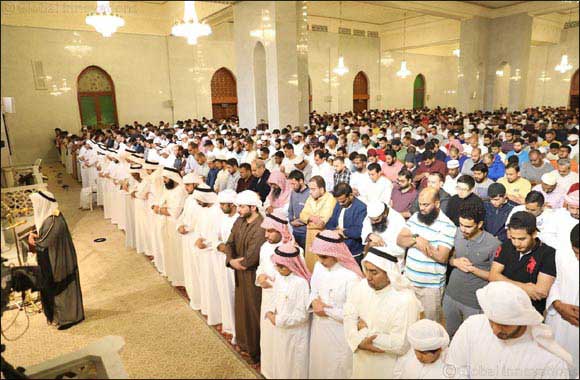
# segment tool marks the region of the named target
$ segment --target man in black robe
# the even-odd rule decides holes
[[[60,329],[66,329],[84,320],[84,312],[76,252],[69,229],[63,216],[58,209],[58,204],[51,193],[47,191],[40,191],[30,195],[34,209],[34,217],[37,232],[29,234],[29,244],[36,249],[38,263],[41,269],[42,281],[41,300],[48,323],[55,325]]]

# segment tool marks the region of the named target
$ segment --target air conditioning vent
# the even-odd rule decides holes
[[[314,23],[311,27],[312,32],[313,31],[322,32],[328,32],[328,27],[325,25],[314,25]]]
[[[339,27],[338,32],[340,34],[345,34],[350,35],[352,34],[352,30],[349,28],[347,28]]]
[[[362,36],[363,38],[366,34],[367,33],[363,30],[353,29],[353,35],[358,36]]]

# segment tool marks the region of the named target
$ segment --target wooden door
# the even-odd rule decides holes
[[[238,115],[237,108],[237,90],[235,77],[227,68],[222,67],[213,74],[211,81],[211,90],[212,104],[213,118],[217,120],[224,119]]]
[[[366,74],[361,70],[355,77],[353,83],[353,111],[356,113],[360,113],[368,109],[368,101],[369,97],[368,84],[368,80]]]

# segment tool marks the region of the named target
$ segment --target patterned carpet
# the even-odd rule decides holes
[[[121,355],[126,370],[131,378],[261,378],[259,372],[248,364],[223,337],[218,326],[214,328],[207,326],[202,315],[190,309],[186,302],[184,289],[174,288],[159,275],[147,257],[125,248],[125,234],[104,219],[101,208],[90,211],[78,210],[80,186],[68,175],[60,163],[43,166],[43,173],[49,177],[49,190],[54,193],[71,231],[79,259],[81,283],[86,317],[85,321],[65,331],[59,331],[47,325],[43,314],[33,314],[28,322],[23,312],[19,314],[13,326],[4,333],[10,340],[25,331],[29,322],[28,330],[16,341],[1,340],[7,347],[4,357],[13,365],[26,367],[79,349],[100,338],[109,335],[120,335],[127,341]],[[1,325],[6,326],[15,318],[15,311],[10,311],[3,316]],[[93,240],[100,237],[107,238],[105,242],[94,244]]]

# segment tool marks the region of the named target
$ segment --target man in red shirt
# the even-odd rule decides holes
[[[441,161],[435,159],[433,152],[429,151],[425,151],[422,156],[422,161],[419,166],[415,174],[414,180],[418,193],[427,186],[427,178],[430,173],[438,172],[442,174],[444,179],[447,173],[446,165]]]

